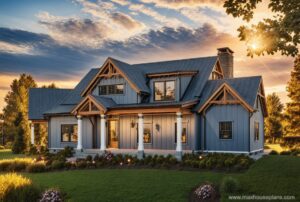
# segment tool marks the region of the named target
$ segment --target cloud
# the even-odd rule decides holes
[[[146,6],[143,4],[136,4],[132,3],[129,7],[130,10],[135,12],[137,13],[141,13],[151,17],[160,23],[160,26],[169,26],[174,27],[183,26],[187,26],[183,22],[175,18],[171,18],[161,14],[155,10]]]
[[[203,7],[207,6],[212,7],[210,6],[216,7],[220,7],[223,5],[224,1],[225,0],[142,0],[142,2],[147,3],[153,3],[155,6],[160,7],[176,9],[191,7]]]
[[[2,52],[14,54],[33,54],[32,49],[31,47],[24,45],[18,45],[5,42],[1,42],[0,40],[0,52]]]
[[[126,0],[110,0],[113,2],[119,4],[123,6],[128,5],[131,3]]]
[[[123,13],[117,12],[115,12],[110,15],[110,16],[113,21],[118,24],[129,30],[132,30],[137,29],[143,27],[143,24],[135,20],[131,17],[130,16]]]

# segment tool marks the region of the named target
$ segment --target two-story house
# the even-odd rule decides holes
[[[34,143],[34,123],[48,122],[48,145],[50,150],[57,150],[69,146],[76,148],[78,152],[91,153],[100,153],[107,150],[112,152],[137,154],[140,158],[145,154],[174,154],[180,159],[183,152],[202,151],[206,152],[251,153],[262,151],[264,142],[264,118],[267,114],[263,83],[261,76],[233,78],[233,51],[228,48],[219,48],[217,56],[138,64],[129,64],[109,57],[100,68],[90,70],[83,78],[74,89],[52,89],[38,88],[30,89],[29,106],[29,118],[32,122],[32,143]]]

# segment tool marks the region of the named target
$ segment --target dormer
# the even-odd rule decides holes
[[[146,74],[147,78],[149,78],[149,88],[151,89],[150,102],[176,102],[181,101],[182,98],[186,90],[194,75],[195,75],[199,72],[197,71],[178,71],[174,72],[166,72],[158,73]]]

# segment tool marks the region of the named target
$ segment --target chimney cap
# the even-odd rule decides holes
[[[235,52],[233,51],[228,47],[223,47],[221,48],[216,49],[220,52],[228,52],[232,54],[233,53]]]

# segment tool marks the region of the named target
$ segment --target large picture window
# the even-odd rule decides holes
[[[65,124],[61,125],[61,141],[64,142],[77,142],[78,138],[78,128],[77,124]]]
[[[259,140],[259,122],[255,122],[254,125],[254,140]]]
[[[181,141],[183,144],[187,143],[187,124],[184,124],[183,122],[182,127],[182,134]],[[177,143],[177,123],[175,123],[175,143]]]
[[[164,101],[175,100],[175,81],[156,81],[158,82],[154,82],[154,100],[157,101]]]
[[[123,94],[124,92],[124,84],[118,84],[116,85],[105,85],[99,86],[99,95],[104,95],[119,94]]]
[[[147,123],[145,124],[144,125],[144,130],[143,139],[144,143],[152,143],[152,124]],[[138,141],[138,137],[139,139],[138,132],[138,126],[137,129],[137,143]]]
[[[219,122],[219,138],[222,139],[232,139],[232,122],[230,121],[226,121],[228,122]]]

